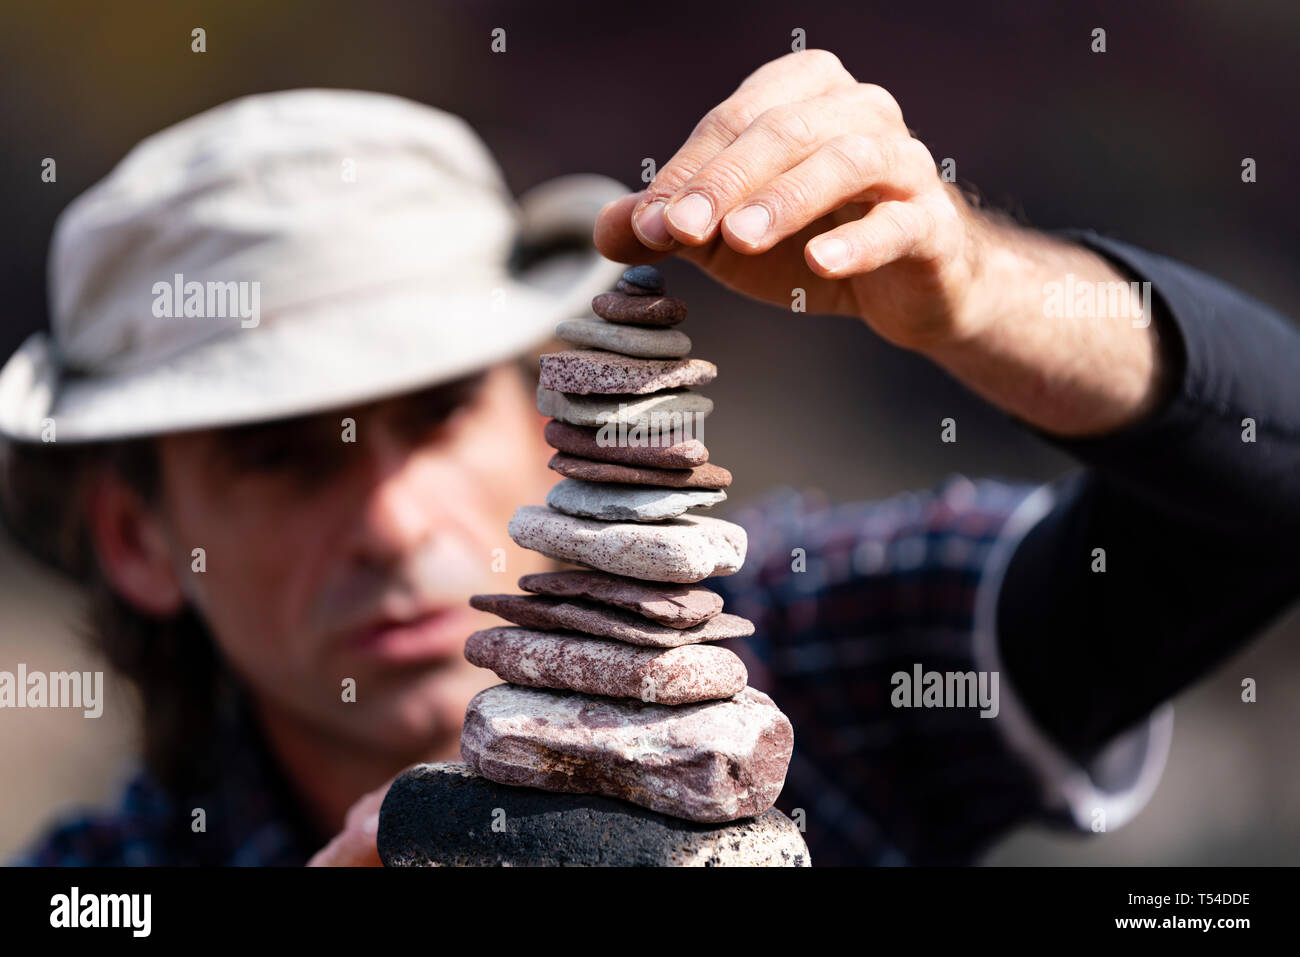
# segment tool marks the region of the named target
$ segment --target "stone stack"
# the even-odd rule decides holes
[[[708,460],[708,450],[696,435],[713,403],[690,389],[714,380],[715,365],[689,356],[691,341],[676,326],[686,318],[685,303],[664,294],[663,277],[651,266],[627,269],[616,289],[592,300],[597,318],[564,321],[556,335],[577,348],[542,356],[537,406],[550,417],[545,438],[557,450],[549,465],[564,478],[548,493],[546,505],[518,508],[507,529],[515,543],[581,569],[526,575],[517,583],[526,594],[475,595],[470,604],[514,623],[475,632],[466,643],[466,658],[509,682],[481,691],[467,708],[461,745],[463,757],[480,775],[496,783],[618,798],[678,818],[715,824],[759,815],[771,808],[783,786],[794,743],[791,725],[767,695],[747,686],[748,673],[737,654],[709,642],[752,635],[753,623],[722,611],[722,597],[699,582],[738,571],[745,557],[746,533],[736,524],[689,512],[725,501],[732,475]]]

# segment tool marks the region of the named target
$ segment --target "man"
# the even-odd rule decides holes
[[[603,186],[570,179],[522,199],[520,254],[499,175],[473,135],[445,115],[386,96],[302,91],[241,99],[149,139],[63,216],[52,246],[55,351],[29,342],[0,375],[0,426],[13,441],[12,499],[27,504],[61,486],[32,476],[58,452],[81,465],[80,541],[110,659],[142,688],[148,765],[112,814],[66,820],[23,858],[32,863],[375,863],[374,817],[387,780],[414,761],[454,758],[465,703],[495,678],[460,659],[463,637],[490,622],[464,605],[469,593],[502,591],[501,558],[511,580],[546,563],[503,539],[507,517],[553,483],[521,356],[619,271],[594,254],[558,252]],[[946,185],[886,91],[858,82],[826,51],[805,51],[765,64],[705,118],[642,194],[602,194],[594,244],[610,261],[649,262],[679,254],[741,294],[786,305],[802,289],[809,312],[853,314],[892,343],[930,357],[980,395],[1091,467],[1047,488],[953,479],[931,493],[827,509],[801,496],[776,496],[734,516],[751,535],[743,572],[709,583],[758,628],[744,648],[753,684],[769,691],[796,726],[796,749],[780,808],[803,808],[815,863],[968,862],[1010,825],[1033,819],[1115,828],[1138,812],[1158,781],[1172,727],[1165,701],[1285,608],[1300,588],[1294,526],[1300,522],[1297,331],[1260,305],[1187,268],[1087,233],[1056,239],[999,222]],[[1001,675],[997,711],[912,708],[893,677],[913,670]],[[180,276],[199,282],[260,282],[238,316],[165,318],[188,294]],[[1082,320],[1047,307],[1048,290],[1068,280],[1075,288],[1121,291],[1112,314]],[[1146,308],[1129,280],[1151,281],[1155,294]]]

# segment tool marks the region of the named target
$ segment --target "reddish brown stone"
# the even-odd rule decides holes
[[[466,642],[465,657],[474,665],[491,670],[504,680],[519,685],[577,691],[597,695],[676,705],[728,698],[746,687],[747,671],[741,659],[732,651],[718,646],[699,644],[666,649],[649,648],[568,632],[553,632],[499,626],[473,633]]]
[[[729,487],[732,480],[731,473],[723,467],[707,464],[688,469],[664,469],[648,467],[637,467],[585,459],[558,452],[551,459],[548,464],[551,469],[567,477],[596,482],[608,482],[651,485],[681,488],[696,488],[719,489]]]
[[[597,295],[592,301],[592,309],[595,314],[608,321],[637,325],[664,327],[676,325],[685,319],[687,312],[685,302],[672,296],[633,296],[620,292],[607,292]]]
[[[545,427],[545,440],[557,450],[590,460],[629,465],[674,469],[687,469],[705,464],[708,459],[708,450],[702,442],[693,438],[668,446],[632,445],[633,437],[629,435],[627,445],[601,445],[598,440],[599,429],[575,426],[553,419]],[[617,439],[617,430],[611,429],[609,434]]]
[[[716,616],[723,609],[723,599],[718,593],[701,585],[676,585],[668,583],[649,582],[595,571],[561,571],[523,575],[517,584],[523,591],[558,597],[583,598],[602,604],[615,606],[676,629],[683,629],[701,624]]]
[[[561,792],[598,794],[626,800],[659,812],[696,821],[717,823],[760,814],[771,807],[782,790],[792,753],[793,727],[768,696],[748,686],[733,698],[675,707],[503,684],[479,692],[467,707],[461,742],[462,757],[482,775],[498,783]]]
[[[569,630],[644,646],[668,647],[733,638],[748,637],[754,633],[754,624],[743,617],[722,612],[697,625],[685,628],[676,628],[650,621],[639,615],[606,605],[578,599],[534,595],[480,594],[471,596],[469,604],[476,609],[492,613],[524,627],[548,630]]]

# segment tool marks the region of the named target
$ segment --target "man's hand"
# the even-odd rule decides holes
[[[380,807],[391,783],[390,780],[382,787],[366,794],[351,807],[346,815],[344,829],[310,859],[307,866],[381,866],[376,840]]]
[[[606,256],[628,262],[651,262],[673,252],[695,262],[721,282],[751,297],[789,307],[795,286],[806,290],[808,312],[857,315],[889,341],[912,349],[969,335],[965,302],[977,267],[976,222],[957,190],[944,186],[929,150],[909,133],[894,97],[881,87],[856,81],[833,53],[812,50],[786,55],[759,68],[732,95],[708,113],[643,193],[624,198],[603,210],[596,229],[597,245]]]
[[[956,188],[942,182],[930,153],[908,130],[894,97],[876,85],[860,83],[826,50],[787,54],[759,68],[702,120],[645,191],[612,202],[601,211],[594,229],[595,245],[607,258],[630,263],[654,262],[674,254],[690,260],[728,287],[754,298],[789,308],[797,288],[806,291],[806,312],[856,315],[889,342],[925,354],[995,405],[1045,430],[1064,435],[1100,434],[1121,427],[1148,413],[1160,399],[1164,381],[1156,327],[1149,316],[1140,328],[1125,319],[1080,319],[1049,316],[1044,289],[1052,283],[1116,283],[1128,280],[1106,261],[1088,250],[995,220],[970,206]]]

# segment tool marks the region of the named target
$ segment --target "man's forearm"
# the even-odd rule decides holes
[[[1161,334],[1163,322],[1153,320],[1149,295],[1145,302],[1126,275],[1101,256],[1081,246],[972,212],[979,253],[975,279],[962,307],[969,314],[959,325],[971,331],[963,338],[922,351],[983,398],[1012,415],[1048,433],[1066,437],[1102,435],[1136,422],[1156,409],[1166,394],[1175,357]]]
[[[1121,730],[1205,673],[1252,637],[1300,594],[1300,330],[1266,306],[1193,269],[1123,244],[1083,234],[1081,238],[1151,281],[1182,357],[1165,408],[1123,430],[1097,438],[1044,437],[1091,468],[1060,486],[1057,505],[1022,541],[1003,580],[998,617],[998,640],[1010,679],[1041,726],[1072,754],[1084,761]]]

